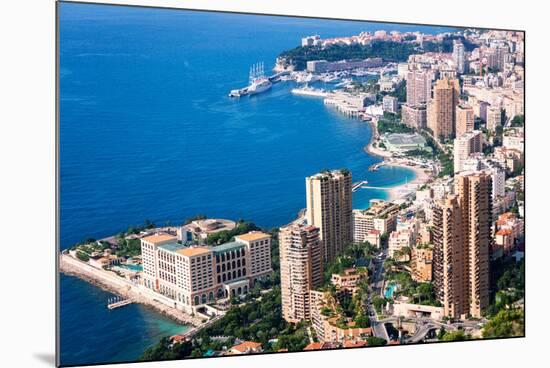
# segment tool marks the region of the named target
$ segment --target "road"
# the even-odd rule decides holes
[[[383,292],[384,281],[383,276],[383,265],[388,253],[387,249],[384,249],[381,253],[379,258],[374,258],[373,260],[374,270],[370,278],[371,282],[370,284],[371,288],[371,292],[368,298],[366,306],[369,316],[374,336],[382,338],[389,342],[390,339],[383,322],[378,321],[376,311],[372,303],[372,295],[381,295]]]
[[[373,264],[374,268],[370,280],[371,292],[367,300],[366,306],[374,336],[390,341],[389,336],[384,324],[387,323],[395,323],[399,317],[391,316],[379,320],[372,302],[372,295],[383,296],[384,288],[384,271],[383,264],[388,255],[388,250],[384,249],[378,258],[373,258]],[[409,317],[405,319],[410,322],[415,322],[416,328],[414,335],[407,338],[402,342],[407,343],[416,343],[424,340],[430,331],[436,329],[444,328],[448,331],[463,329],[480,329],[480,322],[487,322],[486,320],[478,321],[459,321],[452,323],[445,323],[437,321],[424,317]]]

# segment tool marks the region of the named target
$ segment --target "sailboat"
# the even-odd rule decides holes
[[[251,67],[249,77],[249,81],[248,94],[251,95],[260,93],[264,92],[268,90],[272,87],[272,83],[264,74],[264,63],[257,63]]]

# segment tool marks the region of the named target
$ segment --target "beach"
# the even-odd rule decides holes
[[[401,184],[389,187],[385,190],[388,194],[388,200],[391,201],[401,199],[414,192],[420,187],[428,182],[432,179],[432,175],[425,169],[419,166],[411,159],[393,157],[391,152],[374,147],[374,143],[378,140],[379,135],[377,127],[377,124],[371,121],[370,123],[372,130],[371,139],[369,143],[364,147],[364,151],[368,154],[383,158],[383,162],[375,164],[377,169],[383,166],[403,167],[413,170],[415,174],[415,178],[411,181]]]
[[[399,185],[388,188],[387,192],[389,196],[388,200],[392,201],[394,200],[403,198],[408,195],[416,191],[417,189],[431,180],[431,175],[426,172],[426,170],[417,166],[409,166],[402,162],[389,162],[384,164],[387,166],[394,166],[407,167],[415,172],[415,177],[412,181]]]

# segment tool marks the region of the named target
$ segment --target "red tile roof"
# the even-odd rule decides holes
[[[302,350],[306,351],[313,350],[319,350],[323,348],[323,343],[318,342],[314,342],[309,344]]]
[[[231,348],[232,350],[236,350],[243,353],[248,351],[251,350],[257,350],[261,347],[261,343],[254,342],[250,341],[246,341],[242,343],[237,345],[236,345]]]

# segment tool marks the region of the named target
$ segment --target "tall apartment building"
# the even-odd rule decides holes
[[[500,197],[504,197],[505,193],[505,187],[506,175],[505,168],[502,163],[496,160],[487,159],[483,154],[479,153],[470,156],[469,158],[462,162],[462,171],[483,171],[489,174],[492,179],[492,195],[493,201]]]
[[[323,256],[325,261],[330,261],[348,245],[352,240],[352,179],[351,172],[344,170],[334,170],[336,171],[323,172],[306,178],[306,194],[307,212],[306,216],[308,224],[318,227],[323,246]]]
[[[462,215],[460,210],[458,196],[450,195],[438,202],[433,212],[433,235],[434,243],[433,266],[433,278],[436,297],[442,304],[445,316],[459,318],[468,312],[468,287],[467,283],[468,275],[467,243],[463,239]]]
[[[489,302],[489,259],[491,244],[491,215],[492,211],[491,190],[491,177],[484,173],[464,173],[455,176],[455,195],[450,195],[438,202],[434,210],[433,227],[434,251],[433,267],[434,286],[438,300],[443,304],[445,315],[454,318],[461,318],[468,315],[479,318]]]
[[[412,106],[416,106],[422,104],[426,104],[430,100],[431,96],[431,87],[432,75],[431,71],[427,70],[419,69],[414,69],[408,71],[406,79],[406,101],[407,105]]]
[[[186,246],[178,243],[176,237],[162,233],[149,236],[141,239],[143,267],[142,285],[172,300],[175,307],[191,313],[208,303],[233,296],[237,297],[247,293],[255,282],[271,274],[271,254],[270,249],[271,239],[270,235],[260,232],[252,232],[235,237],[236,241],[212,247],[208,246]]]
[[[456,107],[459,103],[460,89],[459,83],[457,79],[452,79],[444,78],[438,80],[434,87],[433,98],[428,106],[427,121],[428,128],[432,130],[434,137],[438,140],[450,138],[455,135],[455,115]]]
[[[407,105],[403,105],[401,109],[402,113],[402,119],[403,123],[415,129],[420,130],[427,127],[427,113],[426,104],[413,106]]]
[[[483,148],[483,133],[480,131],[471,131],[457,137],[454,141],[453,155],[454,161],[454,173],[459,172],[463,170],[464,163],[469,157],[472,153],[482,152]]]
[[[466,237],[469,265],[468,269],[469,301],[469,314],[474,317],[480,318],[483,310],[489,305],[489,261],[492,239],[491,235],[492,215],[492,181],[491,176],[485,173],[465,173],[455,177],[455,191],[458,195],[461,202],[463,233]]]
[[[319,229],[314,226],[296,222],[280,228],[279,235],[281,286],[281,297],[283,318],[288,322],[297,323],[311,318],[311,309],[310,291],[322,283],[323,273],[323,249]]]
[[[459,104],[456,108],[456,118],[455,116],[456,124],[456,137],[459,137],[466,133],[474,130],[474,111],[472,107],[468,105],[463,104]]]
[[[457,71],[458,73],[462,74],[466,72],[467,70],[467,62],[464,44],[459,40],[454,40],[453,45],[453,51],[452,55],[454,64],[456,65]]]

